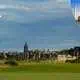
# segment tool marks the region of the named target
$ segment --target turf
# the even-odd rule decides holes
[[[80,80],[80,73],[24,73],[22,72],[23,73],[15,72],[17,73],[12,72],[14,73],[10,72],[12,73],[6,72],[8,73],[0,73],[0,80]]]
[[[62,72],[66,73],[64,72],[69,73],[80,73],[80,64],[26,64],[28,65],[23,65],[15,67],[16,66],[2,67],[0,68],[0,72],[32,72],[30,73],[34,72],[32,73],[36,72],[40,73],[45,72],[43,73],[47,72],[45,73],[52,73],[57,72],[64,73]]]
[[[15,67],[14,66],[2,67],[0,69],[0,80],[80,80],[80,64],[26,64],[28,65],[23,65]]]

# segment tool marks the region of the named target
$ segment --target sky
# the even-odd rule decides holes
[[[71,6],[73,9],[74,15],[76,20],[78,17],[79,15],[80,17],[80,0],[71,0]]]
[[[68,5],[66,0],[0,0],[0,50],[23,50],[24,42],[25,44],[26,40],[29,47],[30,48],[41,48],[48,49],[46,48],[53,49],[51,48],[56,49],[70,48],[76,46],[80,46],[80,27],[76,24],[73,16],[72,13],[70,6]]]

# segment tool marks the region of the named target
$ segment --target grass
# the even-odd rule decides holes
[[[28,72],[26,73],[32,72],[30,73],[34,72],[32,73],[36,72],[35,73],[37,72],[42,73],[42,72],[46,73],[44,72],[48,73],[52,73],[57,72],[64,73],[62,72],[67,73],[80,73],[80,64],[28,64],[26,65],[17,66],[13,67],[11,66],[3,67],[3,65],[0,69],[0,72]]]
[[[80,80],[80,64],[25,64],[27,65],[22,65],[15,67],[10,66],[4,67],[0,67],[0,80]]]
[[[23,72],[25,73],[21,72],[23,73],[17,73],[19,72],[14,73],[10,72],[12,73],[0,73],[0,80],[80,80],[80,74],[78,73],[27,73]]]

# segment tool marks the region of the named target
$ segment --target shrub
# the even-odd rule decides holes
[[[80,59],[76,59],[74,60],[66,60],[66,63],[80,63]]]
[[[14,60],[9,60],[7,61],[3,64],[8,64],[13,66],[17,66],[19,64]]]

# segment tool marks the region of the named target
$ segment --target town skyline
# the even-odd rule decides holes
[[[7,52],[13,53],[16,52],[25,52],[38,50],[41,51],[49,51],[47,50],[52,51],[57,51],[68,50],[76,47],[80,48],[80,46],[75,46],[68,48],[63,48],[59,49],[55,48],[51,47],[53,48],[30,48],[28,43],[26,42],[25,41],[23,48],[21,49],[9,49],[5,50],[7,49],[0,50],[0,52],[6,53]]]

